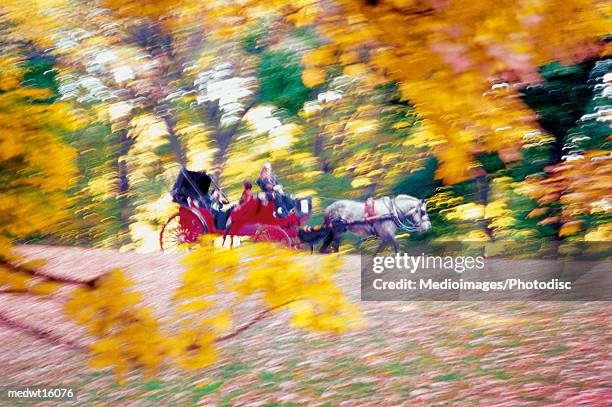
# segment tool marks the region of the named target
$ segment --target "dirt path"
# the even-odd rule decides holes
[[[0,386],[55,385],[75,386],[79,395],[77,405],[92,405],[102,402],[112,405],[319,405],[448,405],[450,401],[456,405],[605,405],[612,397],[612,365],[609,359],[610,325],[608,303],[528,302],[361,302],[361,307],[367,323],[363,330],[336,337],[308,334],[288,328],[283,316],[270,318],[243,335],[229,341],[224,345],[224,358],[214,368],[189,374],[171,370],[166,371],[159,380],[147,381],[136,378],[123,387],[117,387],[110,373],[90,370],[83,354],[58,345],[52,345],[16,330],[0,326]],[[93,273],[121,267],[138,283],[138,289],[145,292],[146,300],[161,316],[168,308],[171,293],[182,270],[178,255],[121,253],[109,250],[56,247],[29,246],[20,248],[20,253],[50,259],[44,270],[53,274],[84,278],[92,277]],[[65,339],[81,341],[80,330],[63,318],[61,301],[19,297],[0,294],[0,313],[24,324],[46,328]],[[359,270],[357,257],[348,257],[338,283],[355,302],[359,302]]]

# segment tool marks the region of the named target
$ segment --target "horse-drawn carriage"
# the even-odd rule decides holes
[[[179,205],[178,212],[170,217],[164,224],[160,233],[160,246],[162,250],[171,250],[197,242],[201,234],[213,234],[221,236],[233,246],[236,237],[248,236],[254,241],[277,241],[292,249],[299,245],[298,232],[300,225],[310,217],[312,209],[312,197],[285,200],[292,205],[286,217],[276,217],[275,212],[275,204],[273,200],[266,199],[265,194],[253,198],[238,207],[231,207],[224,211],[221,205],[228,202],[224,197],[209,193],[213,180],[204,172],[191,171],[182,168],[171,191],[173,201]],[[215,185],[215,193],[220,194],[220,189]]]
[[[297,248],[303,243],[310,245],[312,251],[316,243],[323,241],[322,252],[330,248],[338,252],[343,233],[349,232],[362,237],[375,237],[379,242],[376,252],[390,244],[396,252],[400,249],[395,236],[397,230],[412,233],[426,233],[431,227],[425,202],[420,199],[406,195],[401,195],[376,199],[371,198],[363,202],[348,200],[338,200],[326,208],[324,215],[324,223],[320,226],[299,228],[302,224],[310,218],[312,210],[312,197],[297,199],[284,196],[283,202],[287,203],[283,217],[276,216],[275,199],[269,199],[268,194],[263,193],[225,211],[220,207],[215,208],[215,204],[228,203],[225,197],[214,194],[222,194],[219,187],[215,184],[215,193],[209,195],[209,190],[213,181],[205,172],[186,171],[183,167],[171,191],[172,198],[179,206],[178,212],[169,218],[163,226],[160,235],[160,245],[162,250],[173,249],[197,242],[201,234],[215,234],[223,237],[223,241],[233,246],[236,237],[248,236],[254,241],[270,241],[279,242],[290,248]]]

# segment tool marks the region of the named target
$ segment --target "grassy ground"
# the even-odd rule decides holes
[[[64,403],[84,406],[105,405],[157,405],[282,406],[315,405],[324,406],[467,405],[506,406],[529,405],[605,405],[612,397],[612,374],[608,353],[610,346],[609,303],[545,302],[362,302],[361,306],[367,324],[362,330],[339,336],[313,335],[290,329],[283,315],[272,317],[225,344],[221,361],[212,368],[192,373],[166,370],[155,380],[144,380],[135,374],[123,387],[116,385],[110,372],[90,370],[82,354],[48,343],[0,326],[0,386],[54,385],[73,386],[77,391],[78,401]],[[125,268],[147,294],[147,300],[161,316],[168,309],[169,295],[181,271],[178,257],[160,254],[144,255],[72,248],[25,247],[23,253],[50,258],[48,269],[54,272],[85,276],[96,270],[119,266]],[[62,302],[1,296],[0,312],[31,324],[47,327],[68,338],[79,338],[80,331],[65,320],[60,311]],[[348,257],[338,282],[355,302],[359,302],[359,274],[358,257]],[[254,307],[243,310],[245,320],[260,311]]]

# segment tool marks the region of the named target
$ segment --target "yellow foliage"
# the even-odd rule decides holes
[[[351,77],[356,78],[364,76],[367,74],[368,70],[367,66],[364,64],[353,64],[346,66],[343,71],[343,74],[347,75]]]
[[[292,313],[291,323],[297,327],[313,331],[342,332],[360,325],[358,309],[347,301],[333,279],[340,266],[339,259],[333,256],[320,261],[304,254],[268,243],[251,244],[237,248],[215,248],[213,236],[204,236],[199,247],[185,257],[183,261],[187,268],[181,277],[181,284],[174,293],[173,300],[176,306],[175,319],[162,326],[148,308],[142,305],[142,295],[132,290],[133,282],[117,269],[99,278],[93,288],[85,287],[74,290],[65,310],[76,322],[85,325],[96,341],[91,347],[92,355],[91,363],[95,368],[112,367],[119,380],[129,371],[140,368],[146,375],[153,375],[165,364],[174,363],[186,369],[199,369],[214,363],[219,357],[218,344],[231,329],[239,329],[232,312],[235,306],[249,298],[257,298],[261,304],[262,316],[285,309]]]
[[[336,49],[332,46],[326,45],[328,46],[322,46],[305,54],[302,59],[302,63],[308,67],[329,65],[335,62],[335,55]]]
[[[612,176],[612,159],[609,151],[589,151],[580,159],[564,162],[552,167],[547,168],[548,177],[535,177],[525,180],[521,187],[520,192],[537,201],[542,207],[532,211],[529,217],[547,213],[546,209],[550,203],[559,202],[563,203],[560,216],[547,217],[538,223],[543,225],[560,222],[565,223],[559,232],[559,236],[567,236],[577,234],[581,229],[579,216],[583,214],[592,215],[602,215],[610,212],[610,202],[612,202]],[[596,233],[591,230],[587,233],[594,233],[588,238],[608,236],[604,233]]]
[[[308,87],[314,87],[321,84],[325,82],[326,74],[324,70],[319,68],[306,68],[302,74],[302,80],[304,84]]]
[[[398,129],[406,128],[411,126],[411,124],[410,122],[402,121],[403,122],[399,122],[393,125],[393,128]]]
[[[358,119],[356,120],[350,120],[345,127],[347,131],[351,132],[354,136],[367,135],[372,135],[376,130],[378,126],[378,122],[375,120],[368,120]]]
[[[254,295],[261,299],[265,307],[275,311],[287,308],[293,311],[295,324],[305,329],[342,331],[354,325],[358,320],[356,308],[347,302],[331,278],[339,266],[337,259],[331,258],[324,260],[322,264],[316,264],[313,259],[300,253],[268,243],[251,244],[235,249],[224,248],[215,250],[212,241],[203,238],[202,246],[187,256],[184,263],[189,267],[183,277],[183,283],[177,292],[177,296],[182,299],[199,298],[204,295],[210,296],[224,292],[224,298],[234,298],[239,301]],[[207,323],[222,327],[231,324],[231,314],[219,314]]]
[[[118,268],[98,279],[94,288],[85,287],[75,290],[66,306],[66,312],[78,322],[85,325],[91,334],[98,339],[91,347],[92,357],[91,363],[93,367],[112,367],[119,380],[125,373],[138,368],[150,375],[154,374],[171,351],[168,338],[160,331],[157,320],[147,308],[140,305],[142,300],[140,294],[129,290],[133,284],[131,280],[127,279]]]
[[[316,18],[319,6],[317,1],[309,0],[299,0],[293,4],[295,4],[296,10],[291,13],[287,16],[287,21],[293,23],[296,27],[300,27],[308,25],[314,23]]]
[[[449,220],[473,220],[484,219],[485,210],[484,206],[473,203],[468,203],[457,206],[453,211],[447,213],[446,216]]]
[[[61,131],[70,131],[79,125],[70,113],[68,105],[61,103],[46,103],[46,99],[50,96],[49,89],[34,89],[20,86],[22,72],[19,66],[21,62],[17,57],[0,55],[2,70],[0,77],[0,168],[0,177],[2,181],[0,199],[0,259],[12,262],[19,260],[10,253],[12,241],[27,237],[35,233],[51,231],[56,224],[67,216],[65,209],[70,203],[65,191],[72,186],[76,172],[74,164],[75,151],[66,145],[62,138]],[[56,288],[53,284],[41,282],[30,285],[31,277],[14,270],[3,270],[1,278],[11,289],[39,294],[48,294]],[[23,268],[36,268],[41,264],[32,263],[23,265]]]
[[[445,142],[437,144],[434,151],[441,164],[436,176],[449,184],[467,180],[465,166],[483,146],[487,151],[499,151],[504,162],[520,160],[519,147],[526,133],[539,129],[535,115],[519,98],[515,84],[537,83],[540,79],[537,66],[556,60],[569,64],[606,52],[599,40],[609,33],[608,8],[604,1],[569,0],[501,2],[492,7],[489,1],[455,2],[438,2],[433,6],[410,0],[397,0],[373,3],[360,0],[338,0],[322,7],[320,2],[305,0],[290,4],[279,1],[246,0],[229,8],[224,0],[207,2],[208,24],[218,24],[218,30],[231,26],[233,34],[241,34],[255,25],[263,13],[296,25],[313,24],[329,43],[305,55],[303,62],[307,66],[302,81],[309,87],[324,83],[324,68],[338,63],[346,67],[345,72],[353,77],[363,75],[365,63],[377,73],[379,80],[399,82],[403,97],[411,101],[431,134],[441,134]],[[450,158],[448,151],[459,151],[455,159]],[[166,8],[166,1],[158,1],[158,7]],[[464,130],[469,128],[472,134],[467,138]]]
[[[567,236],[572,235],[578,233],[581,229],[581,221],[574,221],[570,222],[564,223],[559,232],[559,236],[564,237],[562,236]]]
[[[602,225],[601,225],[585,234],[584,241],[593,241],[595,242],[600,241],[608,241],[612,240],[612,223],[607,223]]]
[[[369,178],[363,177],[362,178],[358,178],[354,179],[351,183],[351,186],[354,188],[358,188],[370,185],[371,184],[371,180]]]
[[[21,82],[22,74],[21,70],[18,67],[19,62],[16,58],[6,57],[0,57],[0,65],[3,66],[3,69],[0,73],[0,91],[6,91],[17,88]]]
[[[136,2],[129,2],[118,0],[104,0],[103,2],[104,6],[116,12],[120,16],[145,16],[154,18],[158,18],[166,14],[172,10],[179,10],[186,4],[181,0],[140,0]]]

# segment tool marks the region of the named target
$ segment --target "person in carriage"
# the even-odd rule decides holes
[[[243,183],[243,192],[239,201],[237,208],[239,208],[243,206],[252,200],[253,198],[252,183],[248,180],[244,180]]]
[[[256,183],[261,189],[268,201],[274,201],[275,209],[275,215],[278,217],[287,217],[293,206],[291,198],[285,195],[282,186],[273,172],[271,163],[265,162],[261,170],[259,177],[256,181]]]
[[[172,188],[171,193],[174,201],[182,205],[206,208],[211,209],[216,229],[224,229],[231,209],[224,211],[223,206],[230,203],[223,193],[205,172],[190,171],[183,168]],[[210,190],[211,184],[213,184],[212,193]]]
[[[298,227],[310,217],[312,209],[312,197],[305,197],[296,200],[289,198],[293,204],[290,211],[281,203],[285,216],[278,216],[275,212],[275,195],[280,195],[282,188],[271,171],[271,166],[266,166],[258,183],[266,191],[254,197],[253,184],[248,179],[243,182],[244,189],[239,203],[223,212],[223,205],[229,203],[218,185],[205,171],[192,171],[182,168],[171,190],[172,200],[180,205],[178,212],[172,215],[164,224],[160,232],[160,248],[164,250],[197,242],[200,235],[209,233],[223,236],[223,242],[228,235],[232,244],[235,236],[250,236],[255,241],[272,241],[281,242],[290,247],[295,247],[298,243]],[[265,199],[268,193],[272,194],[272,199]]]

